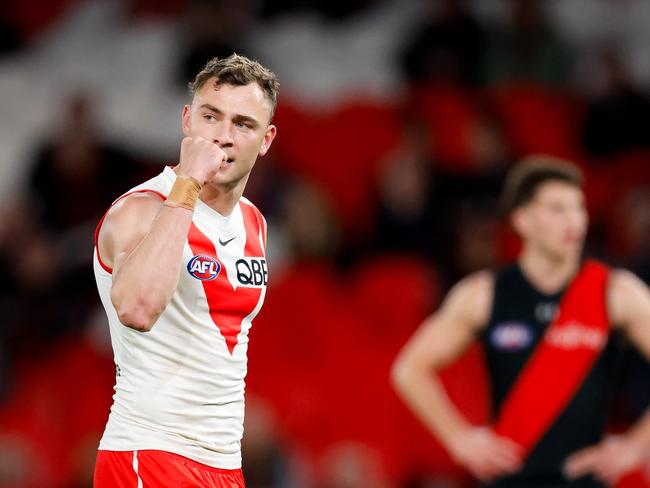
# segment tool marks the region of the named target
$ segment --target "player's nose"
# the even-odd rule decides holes
[[[233,145],[234,141],[233,136],[233,132],[234,128],[232,124],[228,123],[222,123],[215,127],[215,131],[213,135],[213,142],[221,147],[228,147]]]

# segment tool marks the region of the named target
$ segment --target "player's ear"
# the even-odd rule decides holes
[[[528,232],[528,222],[527,213],[523,207],[518,207],[511,212],[510,217],[510,223],[515,232],[521,237],[524,237]]]
[[[182,115],[182,131],[185,136],[190,136],[190,124],[191,106],[187,104],[183,106]]]
[[[264,156],[268,151],[277,133],[277,129],[275,125],[269,124],[266,130],[259,153],[260,156]]]

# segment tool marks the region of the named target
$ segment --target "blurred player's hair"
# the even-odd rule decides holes
[[[224,84],[234,86],[243,86],[252,83],[258,84],[271,104],[271,119],[273,115],[277,104],[277,97],[279,89],[279,82],[276,75],[257,61],[248,58],[234,53],[226,58],[212,58],[188,85],[190,94],[193,97],[204,85],[210,78],[215,78],[215,87]]]
[[[575,164],[563,159],[545,155],[531,155],[522,160],[510,170],[506,177],[501,196],[501,205],[503,210],[508,213],[530,202],[534,197],[541,184],[550,181],[559,181],[567,183],[581,189],[583,188],[583,176],[581,171]]]

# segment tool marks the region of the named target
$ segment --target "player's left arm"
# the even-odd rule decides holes
[[[623,475],[639,466],[650,457],[650,407],[646,412],[624,435],[609,437],[598,445],[581,450],[570,457],[567,461],[566,467],[567,473],[573,477],[577,477],[590,473],[608,483],[613,484]],[[611,273],[607,297],[610,320],[614,327],[621,329],[641,353],[650,361],[650,290],[635,274],[622,270],[616,270]]]

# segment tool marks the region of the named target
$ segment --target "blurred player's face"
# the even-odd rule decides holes
[[[524,246],[531,250],[542,253],[548,257],[555,260],[578,259],[581,253],[587,229],[588,221],[583,192],[573,185],[560,181],[549,181],[541,184],[532,200],[514,213],[513,220],[515,228],[524,240]]]
[[[198,136],[218,144],[230,158],[228,164],[217,172],[212,182],[216,185],[234,186],[248,178],[258,156],[266,155],[276,134],[276,127],[270,124],[271,105],[260,86],[256,83],[240,86],[224,84],[215,87],[214,78],[207,81],[195,95],[192,104],[184,107],[182,119],[184,135],[194,137]]]

